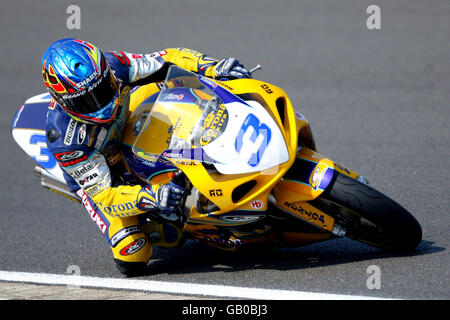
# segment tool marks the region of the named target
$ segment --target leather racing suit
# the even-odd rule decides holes
[[[164,50],[148,54],[135,54],[119,51],[104,52],[105,57],[119,83],[119,107],[115,120],[105,125],[92,124],[70,116],[53,100],[50,104],[47,117],[47,145],[63,171],[65,179],[72,192],[78,195],[88,213],[108,242],[111,247],[116,264],[120,271],[126,274],[133,270],[140,269],[147,264],[152,254],[152,245],[139,226],[138,215],[145,212],[145,208],[138,206],[141,198],[155,204],[154,193],[158,186],[153,185],[145,189],[139,184],[130,185],[122,180],[124,169],[120,149],[122,134],[129,111],[130,90],[136,86],[163,81],[170,65],[174,64],[191,71],[210,77],[215,77],[214,67],[220,61],[193,50],[182,48]]]

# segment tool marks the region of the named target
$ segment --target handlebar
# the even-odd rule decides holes
[[[185,205],[187,198],[190,194],[190,182],[189,180],[183,172],[179,169],[177,169],[174,173],[171,182],[184,189],[185,191],[183,195],[180,203],[179,208],[181,214],[180,216],[181,222],[184,222],[186,218],[184,213],[185,209]]]
[[[253,69],[248,70],[250,73],[251,74],[256,71],[262,69],[262,66],[259,64],[252,68]],[[231,78],[224,77],[222,77],[217,80],[221,81],[225,81],[238,79],[239,78],[229,77]]]
[[[187,182],[187,178],[182,171],[178,169],[178,170],[175,171],[171,180],[173,183],[182,188],[186,188]]]
[[[256,71],[262,69],[262,66],[258,64],[258,65],[248,71],[251,73],[251,74]]]

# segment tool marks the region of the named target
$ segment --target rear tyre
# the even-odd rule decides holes
[[[409,212],[400,205],[388,197],[367,185],[342,174],[335,172],[332,182],[319,198],[311,204],[319,204],[322,210],[327,210],[335,219],[338,224],[346,229],[346,236],[353,239],[370,245],[376,247],[398,252],[409,252],[415,249],[421,241],[422,237],[422,232],[420,224],[417,221]]]

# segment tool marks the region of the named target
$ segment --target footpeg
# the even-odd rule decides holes
[[[360,175],[356,180],[366,185],[369,185],[369,180],[365,177]]]
[[[332,233],[333,234],[338,237],[344,237],[346,233],[346,229],[345,229],[342,227],[336,224],[335,224],[333,228]]]
[[[152,243],[157,242],[161,240],[161,234],[159,232],[155,231],[153,232],[151,232],[147,234],[147,236],[150,242]]]

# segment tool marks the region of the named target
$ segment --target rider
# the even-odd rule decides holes
[[[47,145],[63,170],[65,179],[71,190],[79,196],[85,208],[110,244],[116,264],[120,272],[126,275],[136,274],[145,268],[152,254],[152,246],[149,240],[139,226],[138,215],[151,210],[167,212],[179,205],[183,189],[172,182],[168,184],[141,185],[124,181],[123,174],[126,170],[120,152],[120,144],[125,121],[128,113],[130,89],[136,86],[163,81],[170,66],[174,64],[193,72],[212,78],[250,78],[250,74],[236,58],[217,59],[186,48],[173,48],[146,54],[135,54],[119,51],[103,52],[93,44],[79,39],[62,39],[51,44],[42,58],[42,72],[45,85],[53,98],[49,106],[47,118]],[[168,225],[167,233],[173,232]]]

